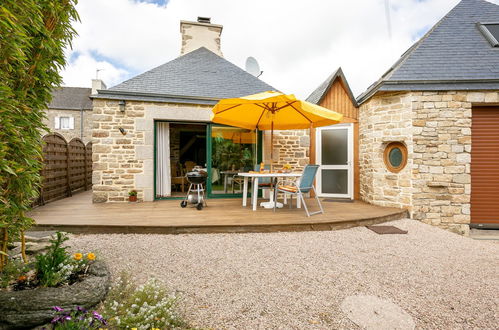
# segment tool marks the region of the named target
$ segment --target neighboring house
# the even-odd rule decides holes
[[[46,111],[46,118],[44,122],[51,132],[56,132],[62,135],[68,142],[74,138],[80,138],[85,144],[91,141],[92,119],[92,101],[90,97],[92,90],[91,88],[72,87],[61,87],[54,90],[52,94],[52,99]],[[92,83],[94,87],[101,89],[106,87],[101,81],[96,81]]]
[[[499,12],[499,6],[482,0],[463,0],[444,17],[425,35],[408,50],[381,78],[359,97],[360,147],[360,195],[363,200],[378,205],[408,208],[413,218],[461,233],[467,234],[470,226],[499,226]]]
[[[181,22],[182,43],[181,56],[173,60],[124,82],[107,90],[99,90],[93,96],[93,202],[127,202],[129,190],[138,190],[138,200],[149,201],[160,198],[184,195],[185,182],[182,178],[186,172],[196,165],[207,168],[210,174],[208,189],[210,196],[230,196],[233,191],[226,186],[236,184],[232,173],[237,169],[251,170],[254,162],[262,161],[262,142],[247,130],[218,125],[210,123],[211,109],[219,99],[237,97],[276,89],[223,58],[220,46],[221,25],[212,24],[208,18],[198,18],[197,22]]]

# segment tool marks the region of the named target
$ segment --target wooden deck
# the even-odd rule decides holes
[[[241,199],[209,199],[207,207],[200,211],[190,206],[184,209],[180,208],[180,201],[173,200],[139,203],[119,203],[91,204],[91,192],[87,191],[34,209],[30,214],[36,221],[36,230],[60,230],[77,233],[167,233],[171,234],[186,233],[243,232],[298,231],[339,229],[373,224],[407,217],[405,210],[375,206],[357,201],[352,203],[338,202],[322,202],[326,214],[307,217],[303,209],[290,209],[286,206],[276,211],[260,208],[256,211],[252,211],[250,206],[242,207]],[[312,209],[316,208],[315,200],[308,203]]]

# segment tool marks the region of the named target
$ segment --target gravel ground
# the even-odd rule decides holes
[[[406,235],[378,235],[363,227],[337,231],[253,234],[136,235],[76,235],[70,242],[74,249],[97,252],[100,257],[108,261],[113,275],[127,269],[140,283],[153,276],[161,280],[172,290],[178,291],[182,297],[182,307],[188,321],[194,326],[220,329],[302,329],[359,328],[341,310],[340,305],[345,298],[354,295],[370,295],[395,303],[412,317],[418,329],[499,329],[499,243],[491,241],[476,241],[412,220],[401,220],[389,223],[410,232]]]

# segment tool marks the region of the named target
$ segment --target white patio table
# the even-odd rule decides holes
[[[271,178],[292,177],[297,178],[301,177],[302,173],[267,173],[251,172],[253,173],[246,172],[238,173],[238,176],[244,177],[243,193],[243,197],[242,206],[247,206],[248,181],[250,177],[252,180],[252,190],[253,188],[252,197],[252,207],[253,211],[256,211],[257,205],[258,186],[258,182],[259,178]],[[273,192],[270,195],[270,202],[272,206],[273,200]]]

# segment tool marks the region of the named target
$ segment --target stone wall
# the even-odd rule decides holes
[[[128,200],[128,191],[133,190],[138,190],[138,201],[154,201],[154,120],[191,121],[209,121],[211,110],[209,106],[186,105],[127,101],[124,113],[119,110],[118,101],[114,100],[94,99],[93,122],[93,201],[97,203],[102,202],[124,202]],[[123,135],[119,132],[120,127],[126,130],[127,134]]]
[[[92,140],[91,134],[92,128],[92,111],[88,110],[83,110],[83,136],[81,133],[81,110],[72,110],[50,109],[46,109],[46,118],[44,119],[44,123],[49,128],[51,132],[56,132],[62,135],[68,142],[74,138],[78,138],[82,139],[85,144]],[[55,129],[55,117],[74,117],[74,129]]]
[[[294,170],[300,170],[309,163],[309,151],[310,143],[309,130],[278,130],[274,132],[274,159],[273,163],[276,169],[281,169],[283,165],[290,164]],[[264,163],[270,163],[270,131],[264,131]]]
[[[381,96],[375,96],[361,106],[359,110],[359,149],[360,171],[360,193],[361,199],[374,204],[383,206],[405,208],[411,209],[412,204],[411,195],[412,188],[411,175],[412,153],[412,136],[411,132],[412,118],[412,100],[410,94],[393,94]],[[387,144],[396,141],[404,143],[408,150],[409,155],[406,167],[398,173],[392,173],[386,168],[383,158],[383,151]]]
[[[482,92],[450,91],[448,92],[409,92],[401,94],[383,94],[373,97],[360,108],[360,118],[361,197],[365,200],[379,205],[398,206],[393,202],[398,200],[398,205],[410,209],[412,218],[466,235],[469,231],[471,186],[471,122],[473,105],[485,105],[499,102],[499,92]],[[405,169],[397,174],[389,174],[382,161],[383,139],[402,140],[408,145],[409,161]],[[400,191],[400,196],[393,196],[384,192],[393,180],[398,180],[392,191]],[[395,127],[406,127],[401,136]],[[400,118],[393,112],[394,108],[400,110]],[[410,109],[411,117],[406,116]]]

